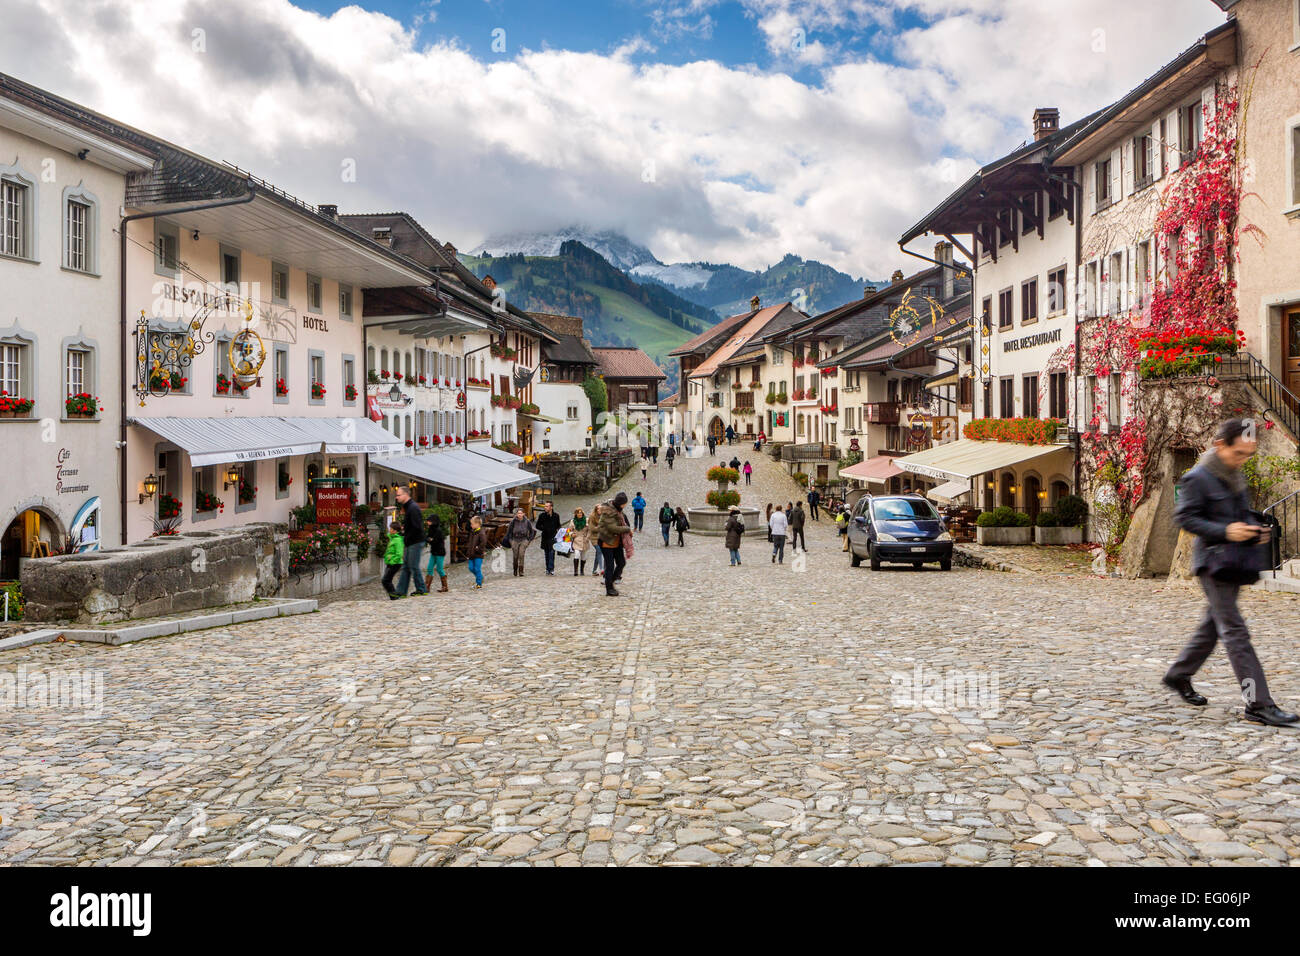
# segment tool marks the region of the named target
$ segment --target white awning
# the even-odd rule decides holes
[[[970,493],[971,489],[968,482],[960,481],[949,481],[931,489],[925,493],[928,497],[948,501],[954,501]]]
[[[141,417],[128,419],[128,423],[145,428],[186,451],[193,467],[262,460],[322,453],[341,454],[372,454],[402,450],[404,443],[369,419],[328,417],[316,418],[247,417],[215,418]]]
[[[409,455],[383,459],[373,463],[376,467],[386,468],[425,482],[478,496],[538,482],[536,475],[461,449],[456,449],[420,456]]]
[[[305,417],[284,419],[321,441],[327,454],[370,454],[401,453],[405,448],[403,440],[368,418],[315,418]]]
[[[469,451],[495,461],[513,466],[523,463],[523,457],[494,447],[488,442],[475,442],[466,446]]]
[[[994,470],[1015,465],[1040,457],[1056,454],[1068,457],[1073,453],[1069,446],[1057,445],[1027,445],[1003,442],[959,439],[895,460],[898,466],[907,471],[935,479],[967,482],[972,478]]]

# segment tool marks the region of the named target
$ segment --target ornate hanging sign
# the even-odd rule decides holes
[[[941,304],[929,295],[914,297],[910,288],[905,292],[899,305],[891,312],[888,326],[891,337],[897,344],[905,344],[924,327],[925,321],[922,315],[922,309],[929,312],[929,323],[932,329],[938,325],[938,320],[945,314]]]
[[[206,321],[214,311],[228,311],[231,301],[229,295],[206,302],[187,324],[177,329],[155,329],[142,309],[136,328],[137,371],[135,388],[140,407],[144,407],[147,396],[161,397],[185,389],[193,359],[215,341],[217,333],[204,329]],[[260,337],[251,327],[253,319],[251,301],[243,300],[244,327],[232,340],[229,355],[233,377],[243,389],[260,382],[258,375],[267,355]]]

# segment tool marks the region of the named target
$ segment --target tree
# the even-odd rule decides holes
[[[588,374],[583,383],[583,387],[591,405],[592,421],[592,427],[596,425],[600,415],[608,410],[608,396],[606,384],[601,378]]]

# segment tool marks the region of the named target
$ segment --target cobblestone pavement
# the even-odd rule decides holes
[[[1159,677],[1194,621],[1195,594],[1153,583],[989,572],[850,569],[827,522],[812,525],[806,562],[773,567],[761,539],[745,541],[743,567],[730,568],[720,539],[689,537],[685,548],[663,549],[655,526],[640,538],[619,598],[605,598],[592,578],[545,577],[535,551],[524,580],[493,572],[483,592],[468,591],[464,566],[452,569],[452,594],[390,602],[335,600],[316,613],[113,647],[61,644],[0,654],[0,675],[99,672],[103,711],[0,709],[0,862],[128,865],[635,864],[1286,864],[1300,855],[1300,766],[1296,733],[1244,723],[1222,651],[1198,681],[1212,705],[1191,710],[1160,688]],[[1299,605],[1293,595],[1249,594],[1243,601],[1278,700],[1300,703]],[[661,464],[648,482],[651,504],[702,499],[704,460]],[[795,495],[778,466],[765,458],[745,503]]]

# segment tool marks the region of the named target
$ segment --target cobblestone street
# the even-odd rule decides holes
[[[618,487],[647,492],[647,523],[616,599],[560,559],[554,579],[544,576],[540,551],[530,552],[527,577],[514,580],[499,560],[481,593],[469,591],[464,565],[451,569],[451,594],[380,603],[343,596],[314,613],[114,647],[56,643],[0,655],[0,673],[102,671],[103,711],[0,710],[0,862],[127,865],[821,864],[1288,864],[1300,855],[1300,766],[1296,732],[1246,723],[1222,649],[1196,682],[1212,703],[1199,711],[1179,703],[1158,682],[1200,612],[1199,592],[1154,583],[957,569],[852,570],[829,521],[810,522],[807,560],[772,566],[762,538],[745,540],[742,567],[730,569],[721,539],[688,535],[685,548],[663,548],[654,514],[665,498],[684,507],[703,502],[705,469],[731,450],[758,469],[744,505],[799,497],[779,465],[743,446],[667,467],[662,458],[643,487],[638,466]],[[1248,593],[1242,602],[1279,704],[1300,704],[1299,604],[1294,596]]]

